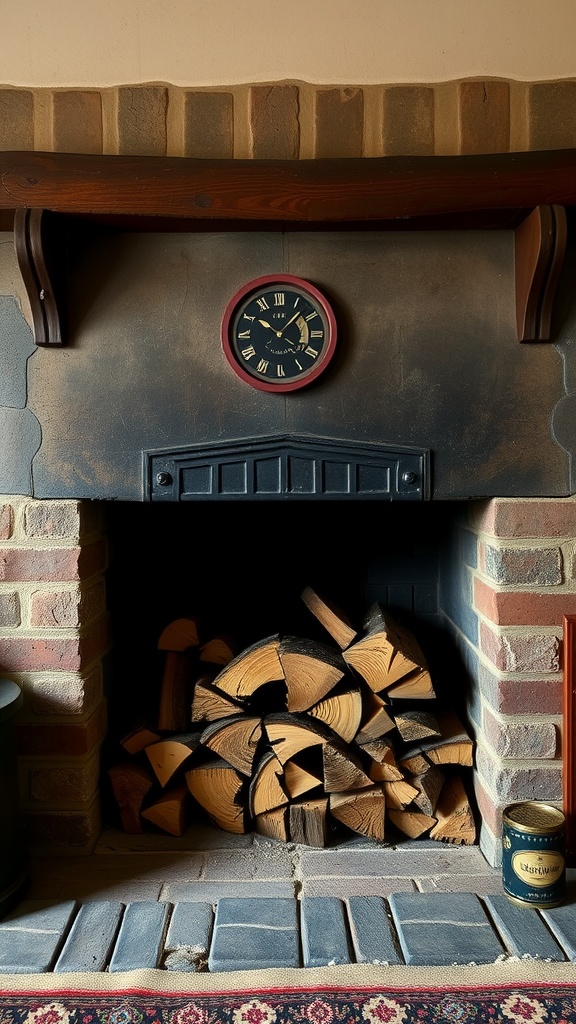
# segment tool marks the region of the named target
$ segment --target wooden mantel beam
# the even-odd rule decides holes
[[[407,228],[514,227],[518,340],[548,340],[554,293],[565,252],[566,226],[564,207],[576,205],[576,149],[478,156],[436,157],[396,157],[291,161],[214,160],[106,155],[100,156],[30,152],[0,152],[0,210],[14,211],[16,250],[33,311],[37,344],[64,344],[62,324],[62,215],[119,225],[125,230],[157,230],[205,228],[225,223],[227,227],[266,225],[271,229],[338,226]]]

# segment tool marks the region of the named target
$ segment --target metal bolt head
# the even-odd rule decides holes
[[[156,484],[163,487],[172,485],[173,480],[171,474],[165,471],[161,471],[156,474]]]
[[[418,479],[417,474],[413,471],[405,471],[402,475],[402,482],[408,485],[412,485],[416,483]]]

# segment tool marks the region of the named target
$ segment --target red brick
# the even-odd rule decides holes
[[[0,672],[33,672],[48,671],[79,672],[105,653],[109,646],[108,621],[104,616],[80,637],[40,639],[0,637]]]
[[[56,628],[74,628],[82,625],[86,626],[105,612],[105,599],[104,580],[99,580],[96,584],[88,588],[84,593],[76,589],[72,590],[50,591],[38,591],[32,594],[30,605],[30,622],[33,627]]]
[[[73,581],[86,578],[104,570],[106,562],[106,547],[104,539],[83,547],[38,549],[16,548],[0,550],[0,582],[44,582]]]
[[[526,634],[497,634],[484,623],[480,623],[480,648],[499,670],[509,672],[557,672],[560,668],[560,642],[558,637],[534,633]]]
[[[557,586],[563,583],[562,562],[562,554],[559,546],[549,547],[511,548],[483,545],[485,558],[484,563],[484,573],[500,585],[527,586]]]
[[[505,626],[510,625],[529,625],[538,627],[547,626],[556,626],[561,629],[563,615],[576,613],[576,594],[560,593],[551,594],[520,591],[497,591],[478,578],[474,579],[474,605],[476,610],[496,624]]]
[[[536,759],[555,759],[558,753],[558,736],[555,724],[545,720],[513,721],[497,718],[484,706],[483,717],[483,734],[486,741],[500,757],[531,760]]]
[[[97,759],[91,759],[89,763],[76,767],[61,767],[32,769],[29,774],[29,794],[32,800],[48,803],[65,802],[88,802],[94,797],[98,789],[99,773]]]
[[[498,794],[499,799],[505,802],[512,802],[518,800],[534,800],[557,801],[562,799],[562,766],[560,761],[547,761],[530,764],[501,760],[482,744],[478,744],[476,751],[476,767],[479,775],[488,790]]]
[[[510,499],[496,498],[488,502],[476,503],[471,507],[472,520],[476,529],[498,537],[545,538],[567,537],[572,539],[576,534],[576,500],[572,498],[528,499]]]
[[[38,850],[72,848],[76,852],[90,852],[99,837],[101,825],[98,809],[94,806],[84,811],[38,811],[23,811],[21,815],[25,839]]]
[[[501,835],[502,823],[502,810],[505,805],[497,801],[492,794],[489,793],[476,773],[474,773],[474,791],[478,808],[483,822],[489,827],[491,831],[497,835]]]
[[[63,716],[86,714],[97,703],[101,700],[103,687],[101,666],[98,666],[85,676],[77,675],[70,676],[63,673],[57,673],[48,677],[34,679],[32,683],[31,708],[33,713],[54,716]]]
[[[80,536],[81,519],[83,504],[77,501],[58,500],[54,501],[32,501],[25,506],[24,516],[25,532],[28,537],[49,537],[68,538],[72,540],[78,540]]]
[[[8,504],[0,505],[0,540],[7,540],[12,537],[14,525],[14,511],[12,506]]]
[[[513,715],[547,714],[558,715],[562,714],[563,684],[561,677],[544,680],[526,680],[515,678],[497,677],[482,666],[479,673],[481,691],[485,701],[496,711],[502,714]]]
[[[15,592],[0,593],[0,627],[19,626],[21,621],[21,615],[19,594]]]
[[[64,757],[90,754],[102,739],[106,729],[106,707],[103,701],[85,722],[76,724],[64,723],[18,723],[17,730],[18,755],[23,756],[33,756],[37,757],[54,756]]]

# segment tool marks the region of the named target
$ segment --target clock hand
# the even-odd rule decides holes
[[[281,337],[281,332],[279,332],[274,328],[266,321],[259,319],[259,323],[266,328],[272,330],[274,334],[276,334],[277,337]]]
[[[280,337],[285,329],[299,316],[301,315],[301,311],[297,311],[287,323],[285,324],[280,332],[278,332],[278,336]]]

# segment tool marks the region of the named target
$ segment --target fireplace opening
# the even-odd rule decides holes
[[[102,754],[102,785],[105,823],[118,826],[118,812],[106,772],[118,759],[121,739],[140,723],[157,724],[165,652],[158,650],[158,638],[168,623],[181,617],[195,616],[204,639],[224,633],[232,638],[237,653],[269,636],[296,637],[334,646],[334,641],[307,608],[300,595],[310,586],[338,606],[361,633],[365,617],[375,602],[414,636],[425,655],[435,689],[434,708],[449,709],[466,723],[473,684],[459,641],[470,567],[466,561],[466,503],[445,502],[418,504],[326,502],[243,502],[153,505],[115,502],[106,506],[109,564],[107,583],[112,643],[106,666],[108,731]],[[259,688],[248,714],[260,716],[280,711],[285,695],[276,683]],[[330,843],[350,837],[350,831],[333,822]],[[475,809],[470,769],[459,770]],[[415,700],[410,709],[425,710],[428,702]],[[403,838],[388,822],[387,837]],[[202,823],[207,817],[195,806],[193,816]],[[152,836],[159,830],[143,823]],[[305,763],[314,765],[317,751]]]

